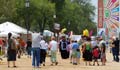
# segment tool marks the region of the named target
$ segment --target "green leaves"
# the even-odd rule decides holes
[[[0,23],[7,21],[12,21],[12,16],[15,15],[16,15],[15,9],[16,11],[15,4],[15,0],[0,0]]]
[[[95,29],[96,31],[96,26],[94,22],[92,20],[93,16],[94,18],[94,13],[95,7],[91,5],[91,2],[90,4],[89,0],[84,1],[86,0],[71,0],[73,1],[69,0],[65,0],[64,6],[63,4],[60,5],[63,5],[63,9],[62,7],[61,11],[56,12],[60,14],[56,16],[58,17],[57,19],[58,21],[57,22],[61,24],[61,28],[67,28],[67,30],[68,32],[72,30],[72,32],[73,30],[75,34],[82,34],[82,31],[87,28],[88,30],[92,30]],[[67,23],[70,22],[70,25]]]
[[[27,8],[25,8],[25,0],[0,0],[0,23],[7,21],[11,21],[17,24],[18,24],[23,27],[26,27],[25,24],[27,14],[29,17],[28,16],[30,26],[30,30],[39,32],[43,32],[44,29],[48,29],[54,31],[54,30],[53,26],[55,22],[59,23],[61,25],[61,29],[63,28],[67,28],[67,32],[72,31],[70,30],[74,31],[75,34],[82,34],[82,29],[83,31],[86,27],[89,30],[96,30],[96,26],[92,19],[93,18],[95,14],[94,13],[95,7],[91,5],[90,0],[30,0],[30,6],[27,10]],[[56,18],[53,17],[53,15],[56,15]]]

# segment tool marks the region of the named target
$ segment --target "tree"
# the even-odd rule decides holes
[[[68,31],[73,30],[74,33],[77,34],[81,34],[83,30],[87,28],[89,30],[94,29],[96,28],[94,23],[91,18],[94,16],[94,11],[95,7],[91,5],[90,1],[88,0],[72,0],[74,1],[68,0],[63,1],[65,2],[61,2],[59,3],[63,6],[58,5],[56,5],[62,7],[63,8],[59,9],[60,8],[58,7],[58,9],[55,10],[57,10],[61,10],[55,13],[57,14],[58,12],[59,16],[58,14],[57,19],[58,23],[60,23],[61,27],[62,28],[66,28],[64,27],[68,28]],[[56,4],[59,2],[60,1],[56,2]],[[70,22],[70,24],[67,23]],[[61,4],[62,3],[64,4]],[[94,26],[91,26],[92,25]]]
[[[14,22],[14,18],[13,20],[14,17],[12,17],[16,15],[15,1],[16,0],[0,0],[0,23],[7,21],[11,21]]]
[[[51,30],[53,29],[49,28],[49,26],[50,28],[52,24],[53,26],[53,16],[55,12],[55,8],[54,4],[53,4],[47,0],[42,1],[44,0],[33,0],[33,4],[35,5],[36,9],[35,14],[36,22],[37,22],[40,29],[40,33],[41,31],[42,33],[45,28],[46,27]],[[52,26],[52,28],[53,28],[53,27]]]
[[[9,21],[13,22],[23,27],[29,28],[29,30],[40,32],[43,32],[44,29],[48,29],[49,30],[54,31],[54,29],[53,27],[55,22],[59,23],[61,25],[61,29],[63,28],[67,28],[67,32],[71,31],[71,30],[76,34],[82,34],[82,31],[87,28],[89,30],[98,30],[96,29],[96,25],[92,20],[93,16],[94,18],[94,13],[95,7],[91,5],[90,0],[30,0],[30,6],[27,10],[25,7],[25,0],[0,0],[0,23],[2,22]],[[27,16],[29,16],[29,25],[25,25],[26,17]],[[56,15],[56,19],[53,18],[53,15]],[[28,14],[30,15],[27,15]],[[68,24],[69,23],[71,24]]]
[[[29,21],[31,26],[29,26],[31,29],[32,30],[40,32],[44,32],[43,31],[46,27],[46,25],[49,30],[49,25],[52,25],[53,23],[53,15],[55,11],[54,8],[54,4],[51,3],[47,0],[42,1],[44,0],[30,0],[30,4],[29,11],[27,11],[27,10],[24,6],[25,2],[22,0],[18,2],[17,9],[18,16],[19,18],[20,16],[19,21],[22,25],[23,22],[25,25],[25,19],[27,15],[25,14],[29,14]]]

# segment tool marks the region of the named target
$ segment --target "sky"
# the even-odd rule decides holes
[[[91,2],[96,8],[95,13],[94,22],[98,23],[97,22],[97,18],[98,14],[97,10],[98,8],[98,0],[91,0]]]

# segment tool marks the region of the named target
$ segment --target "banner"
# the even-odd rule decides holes
[[[119,2],[120,0],[103,0],[104,8],[104,26],[106,26],[106,35],[107,35],[111,36],[109,37],[116,36],[118,37],[120,29],[119,30],[120,26],[120,6]]]
[[[103,0],[98,0],[98,28],[103,28],[103,15],[104,17],[103,11],[104,7],[103,6]]]
[[[54,29],[59,30],[60,30],[60,24],[56,23],[54,25]]]

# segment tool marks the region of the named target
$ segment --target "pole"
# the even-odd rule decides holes
[[[29,0],[26,0],[25,5],[27,14],[26,15],[26,21],[25,25],[26,23],[27,33],[27,42],[28,40],[29,28],[30,28],[29,25]]]

